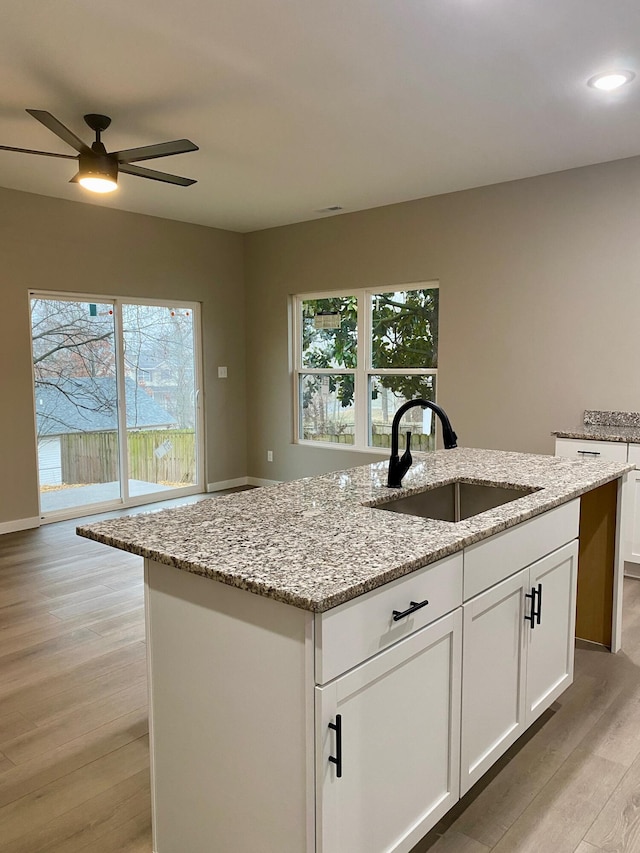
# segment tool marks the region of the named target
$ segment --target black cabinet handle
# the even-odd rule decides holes
[[[536,623],[540,624],[541,620],[542,604],[542,583],[538,583],[537,592],[538,599],[536,617]]]
[[[410,601],[410,606],[407,610],[403,611],[392,610],[393,620],[398,621],[403,618],[430,604],[428,600],[421,601],[423,602],[418,602]]]
[[[597,456],[601,455],[601,453],[597,451],[592,451],[578,450],[577,453],[584,456]]]
[[[535,588],[532,588],[531,593],[526,593],[525,596],[526,599],[531,599],[531,612],[529,616],[525,614],[524,619],[531,622],[531,629],[533,630],[535,626],[535,600],[536,592]]]
[[[336,757],[329,755],[329,762],[336,764],[336,774],[337,778],[341,778],[342,774],[342,718],[340,714],[336,714],[335,723],[329,723],[328,727],[336,732]]]
[[[530,621],[532,630],[534,629],[536,624],[541,624],[542,594],[542,585],[540,582],[537,587],[531,587],[531,593],[524,594],[526,599],[531,599],[531,612],[529,616],[525,615],[525,620]],[[537,600],[537,608],[536,605],[536,598]]]

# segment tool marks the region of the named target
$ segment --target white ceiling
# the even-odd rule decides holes
[[[81,116],[101,111],[114,119],[103,140],[110,151],[185,137],[199,145],[200,151],[150,162],[148,166],[199,180],[187,189],[122,174],[116,194],[98,197],[68,182],[77,169],[72,161],[0,151],[0,186],[244,232],[326,216],[315,211],[337,204],[351,211],[640,154],[640,0],[225,0],[111,0],[102,3],[73,0],[3,0],[0,22],[0,144],[65,153],[74,153],[24,110],[30,108],[49,111],[89,143],[92,137]],[[637,79],[617,93],[604,93],[585,86],[588,77],[617,66],[637,71]]]

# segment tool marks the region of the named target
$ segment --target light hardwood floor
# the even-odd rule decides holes
[[[0,852],[10,853],[149,853],[151,847],[142,573],[142,560],[75,536],[76,522],[64,522],[0,537]],[[415,849],[413,853],[559,853],[640,852],[640,581],[626,580],[623,651],[614,656],[593,648],[578,648],[575,682],[560,700]],[[210,853],[276,853],[266,838],[263,851],[214,851]]]

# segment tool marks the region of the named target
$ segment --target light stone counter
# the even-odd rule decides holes
[[[583,423],[571,429],[559,430],[552,431],[552,435],[559,438],[606,441],[626,443],[640,443],[640,413],[630,412],[587,410],[584,413]]]
[[[403,490],[386,488],[387,462],[382,462],[268,487],[207,499],[191,505],[78,526],[78,535],[305,609],[319,613],[484,539],[622,476],[633,467],[625,464],[498,451],[462,448],[414,454],[414,463],[404,479]],[[453,523],[382,511],[374,505],[461,478],[468,482],[530,487],[540,490],[464,521]]]
[[[605,441],[625,443],[640,443],[640,426],[593,425],[583,424],[570,429],[556,430],[551,433],[554,437],[572,439]]]

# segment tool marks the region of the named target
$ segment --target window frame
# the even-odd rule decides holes
[[[369,444],[371,432],[368,388],[371,376],[397,375],[404,376],[435,376],[434,402],[437,402],[438,384],[438,368],[372,368],[372,322],[371,297],[383,293],[418,290],[439,290],[439,280],[432,280],[364,288],[345,288],[294,294],[290,297],[291,329],[292,340],[290,345],[293,398],[292,441],[297,445],[344,451],[385,454],[385,449]],[[358,319],[356,343],[357,368],[338,367],[334,368],[314,368],[304,366],[302,362],[302,310],[304,301],[334,298],[339,297],[355,297],[357,301],[357,313]],[[302,408],[300,404],[300,376],[313,375],[354,375],[354,407],[355,429],[353,444],[302,439]],[[441,319],[438,312],[438,326]]]
[[[33,362],[33,352],[31,304],[33,300],[43,300],[108,304],[113,305],[116,367],[116,386],[118,398],[118,431],[119,435],[118,472],[120,479],[120,496],[113,500],[74,507],[53,512],[39,512],[42,524],[71,519],[101,512],[133,507],[148,503],[202,493],[206,486],[205,409],[203,403],[204,371],[202,313],[202,302],[183,299],[162,299],[153,297],[110,295],[96,293],[34,289],[28,289],[27,294],[29,310],[29,338],[31,350],[31,378],[33,393],[34,450],[36,465],[38,464],[38,435],[36,418],[35,373]],[[159,493],[153,492],[142,495],[132,495],[129,490],[129,471],[127,435],[124,361],[124,334],[121,309],[126,305],[134,305],[187,308],[192,312],[194,343],[194,376],[196,448],[196,482],[191,485],[182,486]],[[37,484],[40,503],[40,480],[38,472]]]

